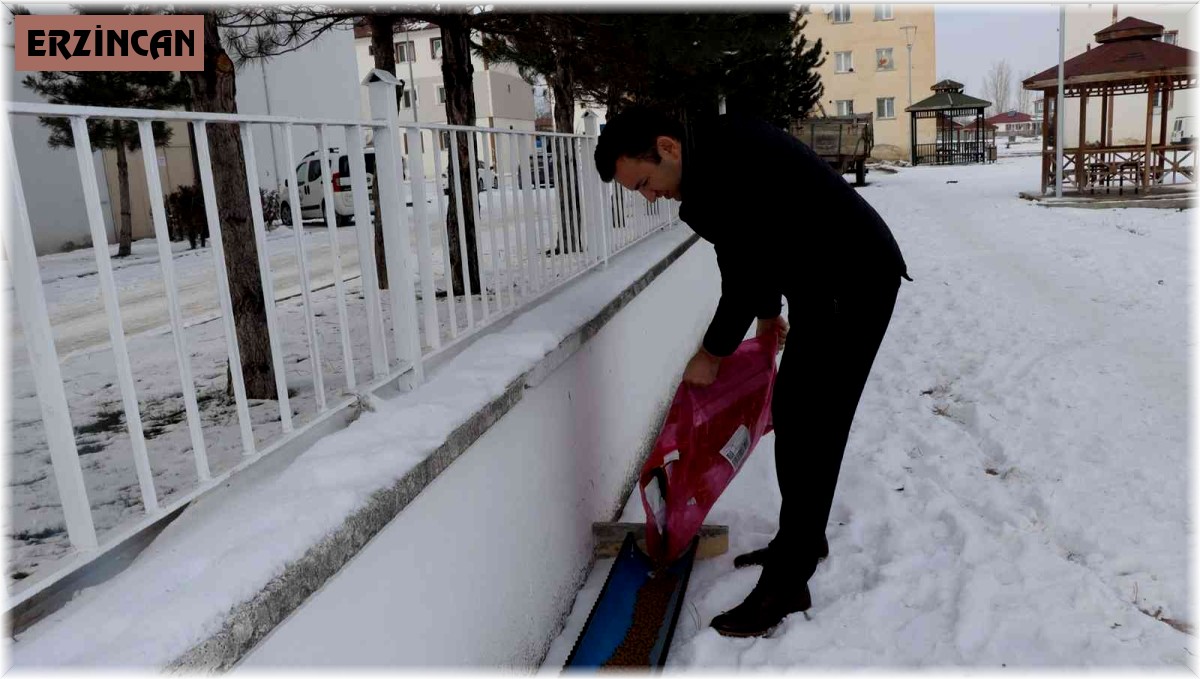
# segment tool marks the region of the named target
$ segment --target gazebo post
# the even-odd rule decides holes
[[[1113,125],[1115,117],[1115,88],[1110,86],[1108,90],[1109,114],[1107,122],[1107,145],[1113,145]]]
[[[1152,157],[1152,141],[1153,106],[1156,93],[1156,83],[1151,79],[1148,85],[1148,94],[1146,114],[1145,156],[1143,167],[1143,186],[1148,193],[1150,186],[1150,169]]]
[[[1087,109],[1088,93],[1085,88],[1080,95],[1080,119],[1079,142],[1076,157],[1076,182],[1077,190],[1082,191],[1086,176],[1084,162],[1085,156]]]
[[[1169,102],[1172,90],[1170,82],[1164,79],[1161,99],[1163,100],[1160,110],[1160,138],[1159,143],[1164,146],[1167,141],[1167,114]]]
[[[1049,139],[1049,118],[1050,114],[1049,105],[1050,100],[1049,95],[1049,90],[1043,90],[1043,105],[1042,138],[1043,142],[1041,170],[1041,191],[1042,195],[1046,194],[1048,173],[1049,149],[1048,145]]]
[[[918,164],[917,157],[917,123],[916,112],[910,112],[911,131],[910,140],[910,161],[911,165],[915,166]]]
[[[1100,91],[1100,148],[1105,149],[1109,144],[1109,138],[1105,136],[1104,131],[1109,129],[1109,88],[1102,88]],[[1109,158],[1102,158],[1106,161]]]
[[[971,139],[971,143],[967,150],[963,154],[966,158],[970,158],[971,162],[977,162],[980,160],[977,152],[980,135],[983,132],[981,124],[980,109],[976,109],[973,116],[974,120],[974,130]]]
[[[1159,143],[1160,147],[1158,167],[1160,175],[1165,171],[1165,162],[1167,138],[1167,115],[1172,89],[1169,79],[1164,78],[1162,100],[1162,105],[1160,108],[1160,138]]]
[[[1050,100],[1054,103],[1050,107],[1052,111],[1052,117],[1050,123],[1050,131],[1055,137],[1053,147],[1053,153],[1051,157],[1051,166],[1048,174],[1059,172],[1061,149],[1061,140],[1057,139],[1058,129],[1057,124],[1058,116],[1057,91],[1055,91],[1054,99]],[[1048,176],[1048,184],[1056,184],[1055,180],[1050,176]]]

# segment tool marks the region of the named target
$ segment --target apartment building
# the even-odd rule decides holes
[[[934,7],[925,5],[877,4],[815,4],[804,6],[807,22],[803,35],[810,41],[822,40],[825,63],[818,70],[825,89],[820,108],[815,114],[838,115],[873,112],[875,145],[872,156],[882,159],[906,159],[910,157],[910,123],[904,107],[926,97],[935,81],[936,65]],[[936,130],[932,120],[924,120],[917,126],[920,143],[933,142]]]

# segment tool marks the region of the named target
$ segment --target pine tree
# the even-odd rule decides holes
[[[50,71],[27,76],[23,81],[25,86],[41,95],[53,104],[155,109],[171,109],[183,105],[189,97],[189,86],[170,72],[111,72],[105,71],[61,72]],[[131,254],[132,230],[129,175],[127,152],[139,150],[141,142],[136,122],[104,118],[89,118],[87,124],[92,149],[112,149],[116,151],[120,202],[120,225],[118,231],[118,258]],[[50,129],[49,145],[53,148],[74,147],[75,143],[69,118],[41,117],[38,122]],[[172,131],[164,121],[154,121],[152,125],[155,146],[166,146],[171,141]]]

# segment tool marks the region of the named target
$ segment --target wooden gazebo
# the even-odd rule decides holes
[[[1169,172],[1192,176],[1194,149],[1190,144],[1170,143],[1167,134],[1167,106],[1161,107],[1157,142],[1152,128],[1156,97],[1166,91],[1165,102],[1172,91],[1196,87],[1195,52],[1159,40],[1163,33],[1163,26],[1129,16],[1095,34],[1098,45],[1064,62],[1064,98],[1080,98],[1078,142],[1075,147],[1065,147],[1072,135],[1064,131],[1064,186],[1071,185],[1077,190],[1128,183],[1136,190],[1148,190]],[[1046,104],[1042,122],[1043,148],[1041,170],[1041,190],[1043,194],[1055,183],[1054,157],[1056,153],[1058,66],[1056,65],[1023,81],[1023,89],[1043,92]],[[1114,143],[1112,128],[1114,98],[1119,95],[1142,95],[1146,97],[1144,144],[1118,145]],[[1098,143],[1088,142],[1087,115],[1089,98],[1101,97],[1101,118]]]
[[[911,118],[911,161],[913,165],[926,164],[960,164],[985,162],[990,158],[989,150],[994,144],[994,133],[990,140],[983,122],[985,109],[991,106],[990,102],[963,94],[963,84],[950,80],[944,80],[932,86],[933,95],[906,108]],[[937,132],[934,144],[917,144],[917,120],[936,118]],[[976,129],[984,129],[984,135],[975,135],[970,139],[963,139],[962,126],[955,123],[958,118],[972,118]]]

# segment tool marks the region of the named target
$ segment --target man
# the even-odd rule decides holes
[[[891,316],[902,277],[908,278],[905,262],[887,225],[871,206],[829,165],[795,138],[763,122],[726,114],[688,136],[678,122],[647,109],[629,109],[609,119],[598,141],[595,160],[601,178],[642,194],[649,202],[661,197],[680,201],[679,217],[714,246],[721,275],[721,297],[701,346],[687,363],[683,380],[702,387],[715,381],[722,359],[737,348],[755,318],[757,336],[776,332],[784,349],[772,399],[777,473],[782,499],[778,533],[767,547],[736,557],[735,566],[763,565],[760,581],[742,604],[714,618],[711,625],[724,636],[765,636],[789,614],[812,606],[807,582],[828,552],[825,531],[841,462],[855,409]],[[799,328],[786,343],[790,323],[780,315],[782,295],[788,298],[789,315]]]

